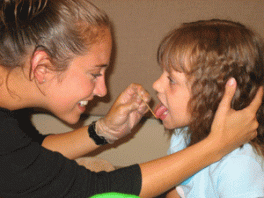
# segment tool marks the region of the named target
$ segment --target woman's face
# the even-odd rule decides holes
[[[45,92],[45,97],[48,101],[46,103],[48,109],[61,119],[71,124],[76,123],[79,119],[81,114],[85,111],[89,101],[91,101],[95,96],[104,97],[107,93],[107,89],[105,83],[105,72],[108,65],[109,65],[112,47],[112,40],[110,31],[107,31],[101,41],[92,45],[88,52],[84,56],[79,56],[73,59],[68,68],[62,75],[62,79],[60,82],[57,77],[54,78],[47,92]]]
[[[155,115],[162,120],[164,127],[168,129],[172,129],[182,127],[189,125],[191,116],[188,110],[188,103],[190,99],[191,94],[190,93],[190,87],[187,81],[186,75],[182,72],[178,72],[172,69],[171,68],[169,72],[164,69],[162,74],[158,80],[154,82],[153,87],[157,92],[157,96],[160,102],[155,109]]]

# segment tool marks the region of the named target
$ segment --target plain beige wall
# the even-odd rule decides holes
[[[142,84],[151,94],[156,104],[155,92],[152,89],[152,84],[159,76],[161,72],[156,62],[156,51],[160,41],[168,31],[184,22],[196,21],[196,20],[216,18],[229,19],[241,22],[252,27],[264,37],[264,0],[92,0],[97,6],[105,10],[108,14],[114,25],[115,42],[116,42],[114,57],[114,63],[107,73],[107,82],[110,94],[104,99],[95,101],[89,104],[90,108],[89,111],[93,115],[104,115],[107,111],[114,100],[119,94],[124,89],[132,82],[136,82]],[[99,154],[99,156],[110,161],[116,165],[128,165],[142,162],[166,155],[166,153],[169,143],[160,122],[154,119],[148,119],[134,136],[131,140],[127,139],[123,140],[123,144],[116,144],[111,147],[105,147],[107,151]],[[39,114],[32,117],[37,128],[44,133],[59,133],[71,130],[71,127],[65,125],[61,122],[51,116]],[[91,116],[84,123],[88,124],[99,117]],[[104,102],[98,103],[100,101]]]

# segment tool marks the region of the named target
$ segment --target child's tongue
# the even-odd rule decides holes
[[[160,103],[155,107],[154,112],[157,118],[158,118],[162,120],[167,116],[164,114],[164,113],[169,110],[161,103]]]

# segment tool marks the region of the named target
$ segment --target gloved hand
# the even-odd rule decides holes
[[[147,105],[143,102],[149,102],[151,98],[147,92],[141,85],[137,84],[132,84],[121,93],[109,111],[106,116],[100,119],[96,123],[96,131],[97,135],[105,138],[107,142],[112,143],[121,138],[129,134],[134,126],[139,122],[142,117],[148,110]]]

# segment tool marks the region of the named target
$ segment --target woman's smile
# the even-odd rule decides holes
[[[88,101],[80,101],[78,104],[79,109],[83,112],[85,112],[86,108],[87,104],[88,106]]]

